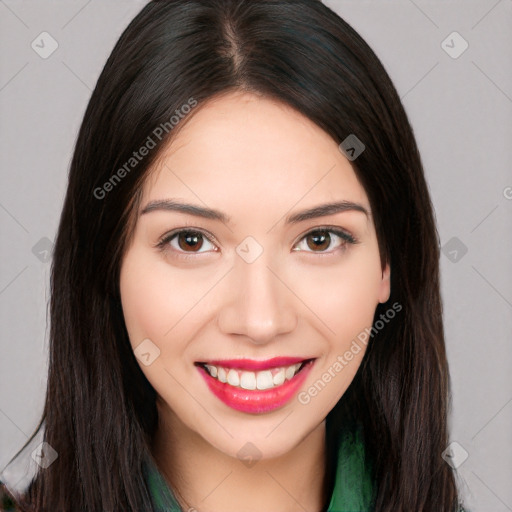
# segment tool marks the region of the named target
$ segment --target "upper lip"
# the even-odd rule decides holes
[[[279,367],[288,366],[295,364],[304,362],[313,359],[312,357],[276,357],[265,360],[239,359],[219,360],[214,360],[198,362],[197,364],[205,364],[227,368],[256,371]]]

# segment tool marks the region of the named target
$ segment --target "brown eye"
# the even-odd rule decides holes
[[[191,230],[180,230],[166,236],[158,243],[158,247],[162,250],[166,250],[170,248],[177,253],[181,253],[198,254],[211,251],[217,251],[217,247],[212,242],[208,236],[199,231]],[[211,247],[207,247],[209,243]]]
[[[203,237],[201,233],[195,232],[187,232],[185,231],[177,234],[178,244],[179,248],[185,251],[189,252],[190,251],[195,253],[197,249],[200,249],[203,243]]]
[[[306,236],[307,244],[309,248],[315,251],[317,250],[322,251],[326,250],[331,245],[331,239],[330,235],[328,231],[317,231]]]
[[[310,232],[304,236],[293,250],[298,251],[314,253],[331,253],[340,248],[344,248],[348,244],[353,244],[357,243],[356,239],[351,235],[339,229],[317,229]],[[304,242],[306,243],[306,247],[304,247]]]

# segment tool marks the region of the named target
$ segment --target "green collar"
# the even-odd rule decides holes
[[[333,492],[327,512],[372,512],[373,486],[369,471],[364,462],[364,445],[361,431],[358,430],[352,434],[347,434],[342,437],[338,454],[338,463],[336,473],[336,478]],[[146,463],[146,479],[153,504],[154,512],[183,512],[163,477],[154,464]]]

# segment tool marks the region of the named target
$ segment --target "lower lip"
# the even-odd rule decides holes
[[[201,366],[197,367],[205,380],[210,390],[214,395],[231,408],[242,412],[258,414],[271,411],[283,406],[293,397],[303,383],[310,371],[314,363],[314,359],[305,365],[294,377],[283,384],[277,387],[265,390],[247,390],[224,383],[213,377]]]

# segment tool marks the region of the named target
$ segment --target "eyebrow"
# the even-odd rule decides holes
[[[158,200],[149,202],[141,211],[140,215],[146,214],[155,211],[176,211],[208,219],[220,221],[227,224],[231,219],[228,215],[218,210],[191,204],[181,202],[174,200]],[[302,222],[306,220],[348,211],[356,211],[364,213],[369,218],[370,212],[361,204],[350,201],[341,200],[316,206],[312,208],[303,210],[287,216],[285,220],[286,224],[294,224]]]

